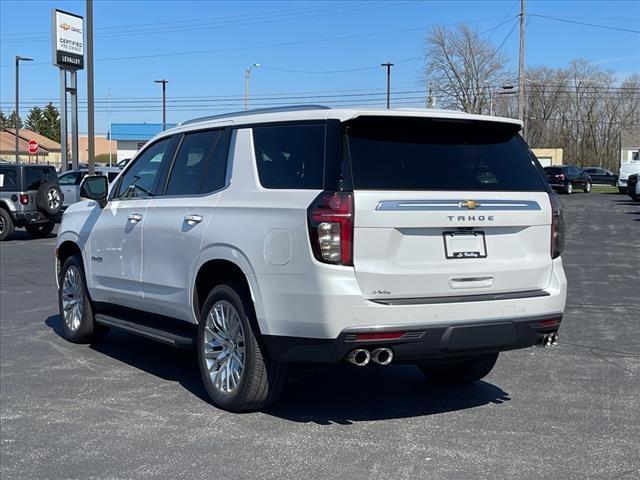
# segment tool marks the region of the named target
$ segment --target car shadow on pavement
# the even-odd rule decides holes
[[[340,364],[316,369],[297,381],[289,381],[279,401],[264,413],[292,421],[325,425],[336,424],[349,425],[359,422],[426,416],[468,409],[490,404],[500,404],[510,401],[509,394],[497,386],[485,381],[480,381],[470,385],[440,386],[430,384],[416,367],[411,365],[399,365],[383,367],[375,366],[357,367],[345,364]]]
[[[262,413],[290,421],[323,425],[339,424],[348,425],[358,422],[425,416],[467,409],[490,404],[501,404],[510,400],[509,394],[491,383],[482,381],[463,386],[437,386],[429,383],[415,366],[403,365],[357,367],[346,364],[325,366],[297,366],[290,368],[288,381],[278,402]],[[113,329],[104,341],[89,346],[94,351],[168,381],[176,382],[203,401],[210,402],[201,381],[196,356],[194,350],[182,350]],[[59,314],[46,319],[45,323],[57,334],[61,335]]]
[[[108,336],[101,342],[88,345],[92,350],[160,378],[164,380],[176,382],[197,397],[208,403],[209,399],[201,382],[195,351],[176,348],[137,336],[112,328]],[[61,321],[58,314],[47,318],[45,322],[55,333],[61,336]]]
[[[15,230],[10,236],[6,238],[3,242],[18,241],[30,241],[37,240],[24,230]],[[57,236],[53,233],[52,233],[40,238],[46,239],[53,238]]]

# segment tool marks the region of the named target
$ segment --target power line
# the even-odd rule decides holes
[[[252,25],[258,23],[267,23],[292,20],[318,16],[333,15],[337,13],[342,14],[344,9],[351,9],[348,13],[360,10],[354,8],[367,2],[361,2],[353,5],[343,5],[336,9],[334,5],[330,7],[312,8],[307,7],[299,10],[280,11],[269,14],[247,14],[236,16],[186,20],[173,22],[158,22],[154,24],[136,24],[119,26],[105,27],[99,30],[112,30],[96,35],[96,37],[105,38],[121,36],[133,36],[143,34],[166,33],[196,30],[204,28],[222,28],[234,26]],[[48,41],[50,32],[41,32],[30,37],[26,34],[19,37],[6,39],[4,43],[24,43]],[[231,20],[230,24],[227,19],[241,18],[240,23],[236,20]],[[163,28],[158,25],[165,25]],[[152,28],[145,28],[151,26]]]
[[[576,24],[604,29],[620,31],[634,33],[640,33],[640,30],[629,29],[620,27],[617,27],[609,25],[597,24],[572,20],[565,18],[556,17],[544,15],[536,14],[529,14],[533,17],[543,18],[566,23]]]

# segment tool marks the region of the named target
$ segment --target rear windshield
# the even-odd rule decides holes
[[[636,173],[640,172],[640,162],[635,162],[631,163],[626,163],[621,165],[620,172],[625,174]]]
[[[551,174],[553,175],[562,173],[562,169],[560,168],[544,168],[544,169],[547,174]]]
[[[522,140],[518,136],[516,126],[490,122],[450,121],[437,119],[396,118],[386,117],[361,117],[346,124],[347,146],[351,161],[354,189],[394,190],[475,190],[498,191],[544,191],[545,187],[539,171]]]
[[[38,190],[42,183],[48,182],[53,183],[58,183],[58,177],[54,167],[39,167],[33,166],[24,168],[24,191],[34,190]]]

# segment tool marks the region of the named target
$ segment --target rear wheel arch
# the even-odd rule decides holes
[[[252,286],[245,272],[238,264],[229,260],[221,258],[208,260],[198,268],[193,285],[193,312],[196,319],[200,317],[200,311],[212,289],[219,285],[225,284],[232,285],[241,291],[237,293],[244,295],[251,304],[247,307],[252,309],[255,317],[257,312],[256,300]]]

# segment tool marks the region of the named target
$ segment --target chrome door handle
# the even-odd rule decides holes
[[[193,225],[200,223],[203,219],[204,218],[200,215],[186,215],[184,219],[188,224]]]
[[[133,223],[136,223],[142,220],[142,216],[141,214],[133,213],[128,215],[128,220]]]

